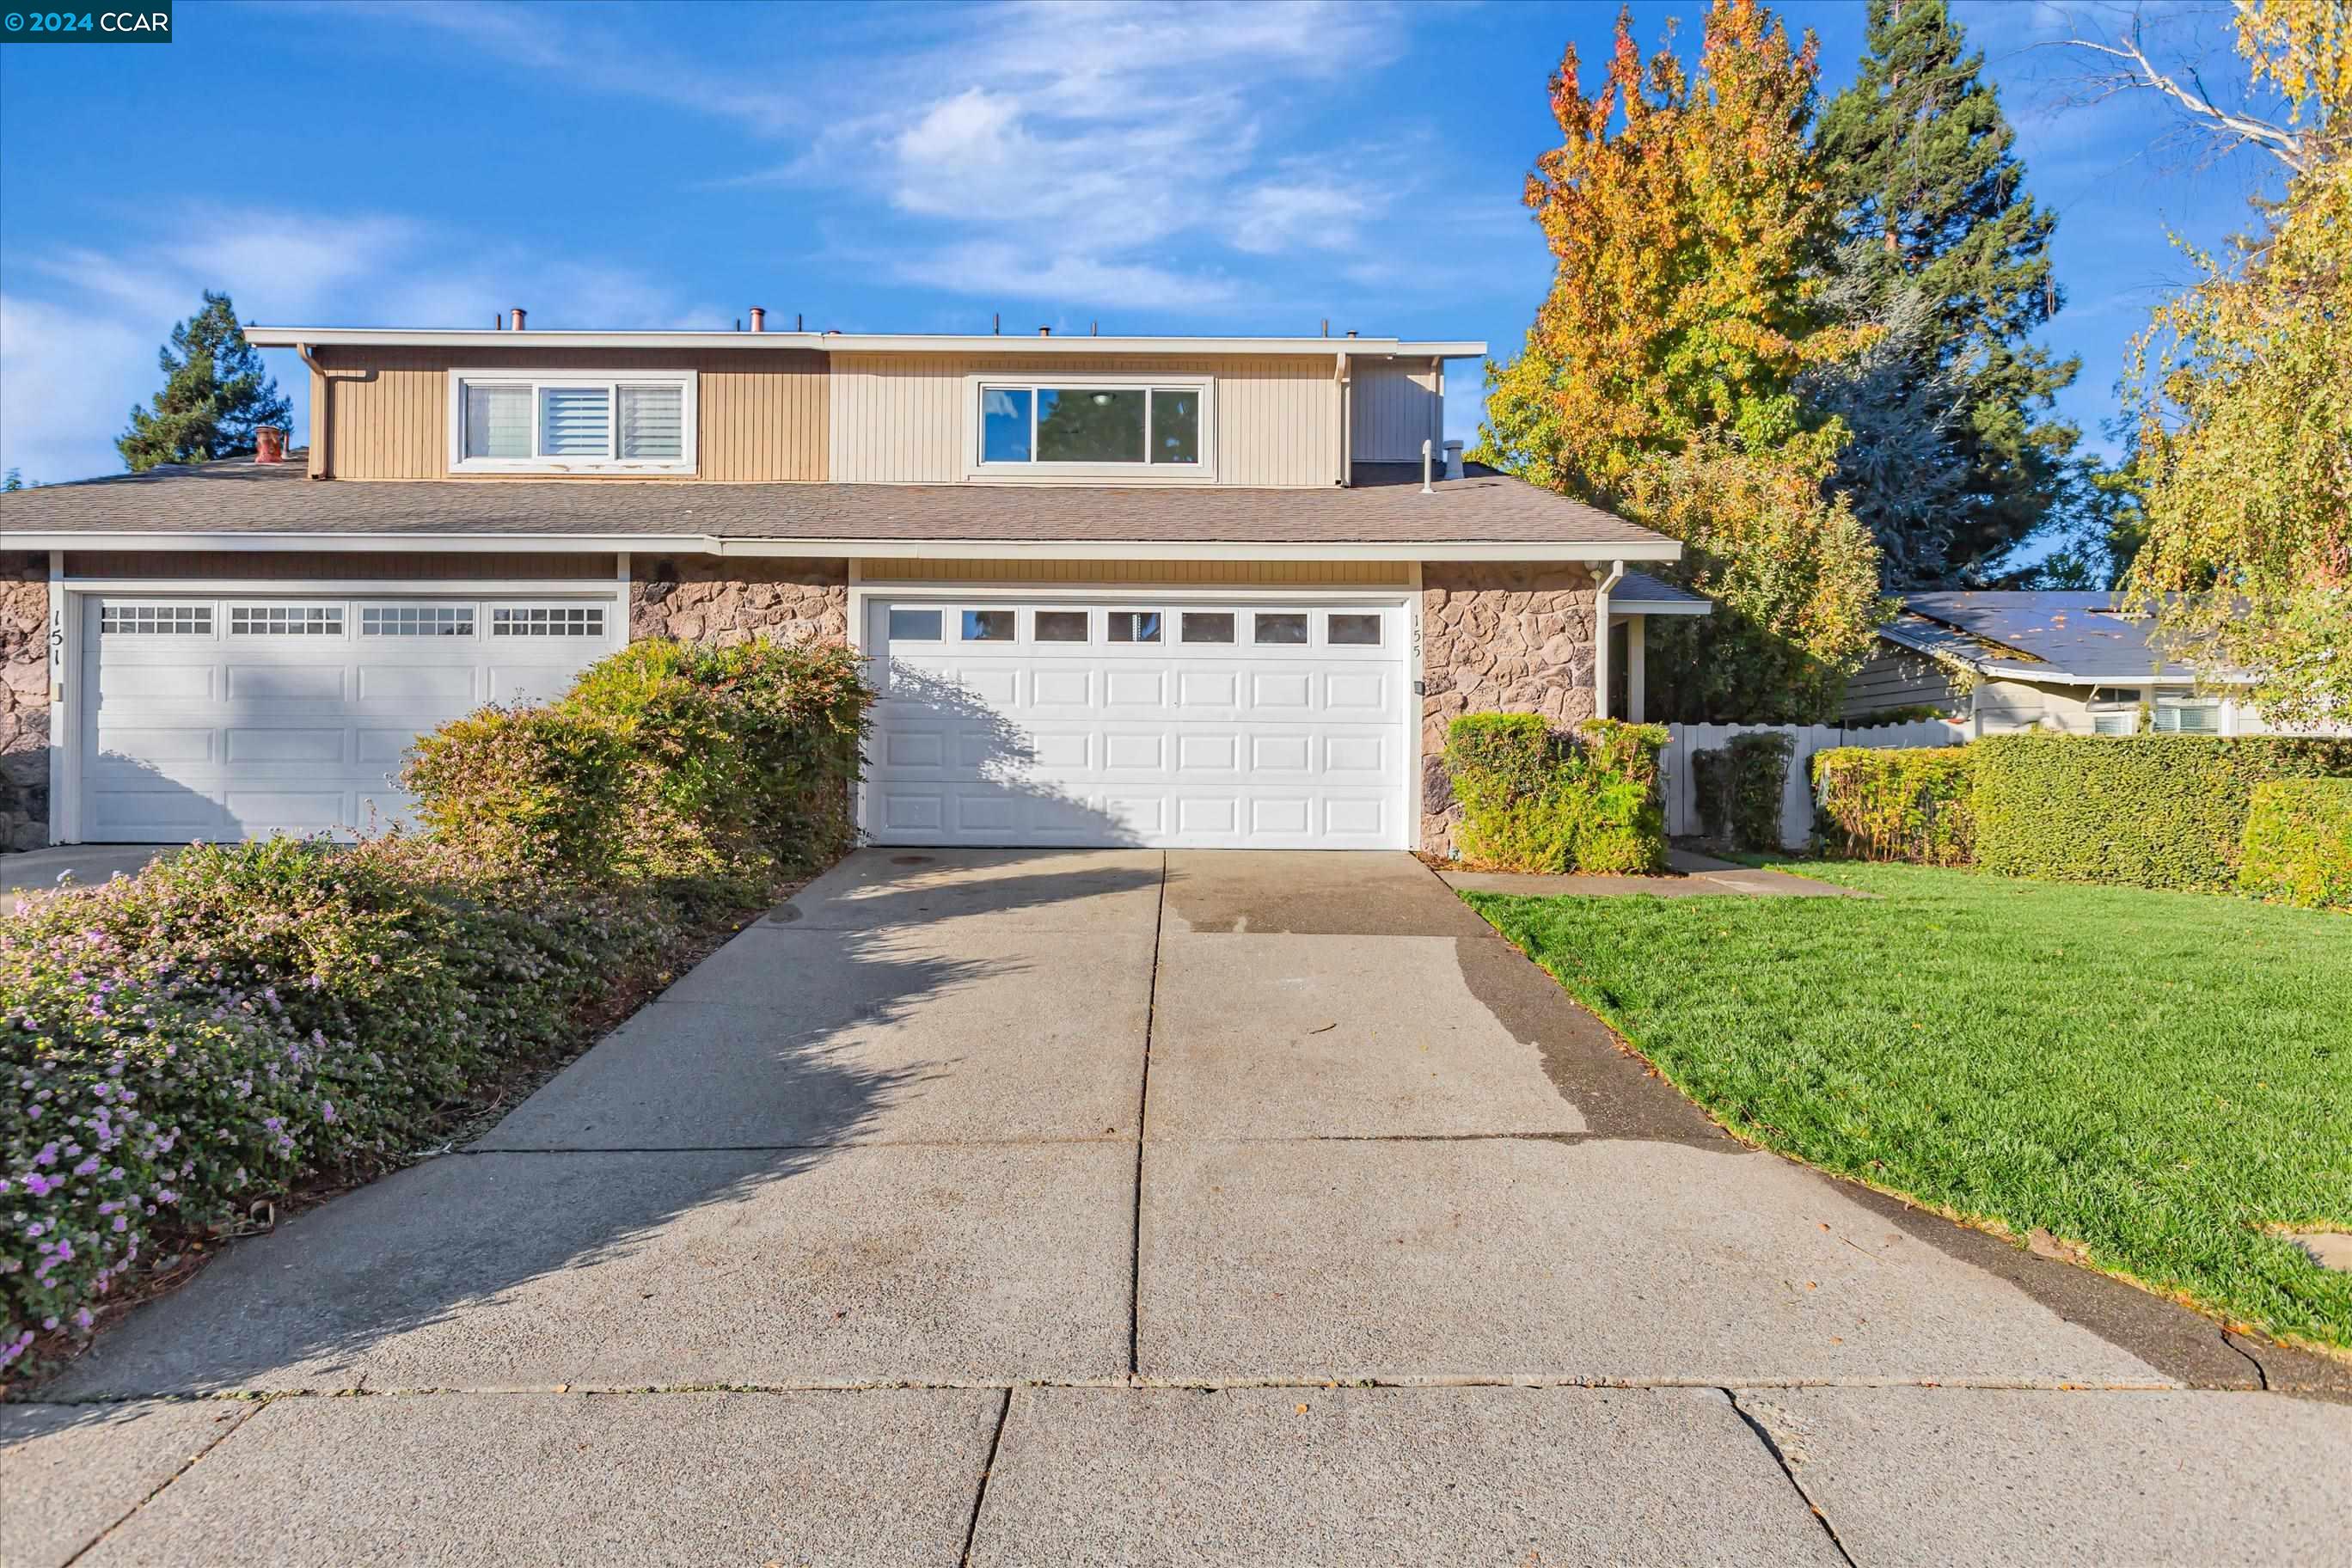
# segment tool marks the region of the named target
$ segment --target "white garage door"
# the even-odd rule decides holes
[[[1117,603],[1013,598],[869,600],[865,636],[884,688],[869,755],[864,823],[874,840],[891,844],[1398,848],[1407,846],[1408,626],[1402,605],[1192,602],[1147,595]]]
[[[83,604],[81,838],[90,841],[173,841],[349,831],[401,816],[407,801],[389,782],[415,736],[486,703],[543,700],[565,691],[578,670],[615,646],[622,633],[611,598],[491,599],[415,596],[339,597],[91,595]]]

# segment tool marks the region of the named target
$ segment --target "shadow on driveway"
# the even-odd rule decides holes
[[[383,1179],[232,1250],[183,1289],[134,1313],[41,1393],[65,1399],[228,1390],[621,1385],[990,1377],[1027,1361],[1091,1375],[1108,1297],[1123,1365],[1132,1150],[1123,1143],[1055,1148],[942,1145],[845,1148],[892,1104],[926,1093],[925,1072],[857,1063],[836,1047],[849,1023],[809,1026],[793,1002],[800,983],[846,985],[861,998],[854,1026],[886,1026],[981,978],[990,964],[909,944],[902,929],[823,932],[824,975],[776,967],[815,950],[754,926],[705,965],[758,960],[774,1025],[760,1092],[797,1118],[790,1146],[482,1152],[436,1159]],[[992,878],[992,907],[1030,911],[1156,883],[1156,872],[1094,868]],[[635,1021],[667,1016],[672,1078],[700,1073],[699,1007],[659,1002]]]

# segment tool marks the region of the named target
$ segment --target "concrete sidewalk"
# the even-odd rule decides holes
[[[864,851],[738,937],[463,1152],[398,1173],[236,1247],[180,1291],[131,1315],[30,1405],[0,1410],[0,1563],[2322,1563],[2352,1536],[2352,1405],[2269,1390],[2342,1388],[2342,1368],[2239,1340],[2164,1301],[1831,1181],[1727,1140],[1408,856]]]

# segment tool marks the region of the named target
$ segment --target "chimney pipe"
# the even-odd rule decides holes
[[[760,307],[751,307],[750,311],[750,331],[754,333],[764,332],[764,309]]]
[[[513,307],[511,310],[510,329],[518,331],[525,330],[526,312],[522,307]]]
[[[1051,326],[1041,326],[1038,330],[1038,334],[1042,337],[1050,337],[1052,331]]]
[[[1355,339],[1359,335],[1357,330],[1350,329],[1346,331],[1346,337],[1349,339]]]
[[[1457,480],[1464,478],[1463,459],[1464,443],[1461,439],[1447,439],[1444,444],[1444,477],[1450,480]]]

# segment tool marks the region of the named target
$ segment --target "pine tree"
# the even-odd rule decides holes
[[[1965,479],[1941,542],[1944,575],[1982,579],[2008,549],[2063,514],[2082,480],[2073,452],[2080,432],[2052,415],[2053,395],[2074,380],[2079,361],[2055,362],[2030,339],[2062,305],[2047,251],[2055,216],[2033,204],[1994,89],[1980,79],[1982,55],[1964,53],[1965,36],[1942,0],[1871,0],[1865,54],[1854,84],[1826,107],[1817,140],[1832,195],[1844,208],[1861,274],[1852,298],[1860,321],[1885,322],[1906,289],[1924,296],[1932,327],[1918,374],[1947,376],[1957,395],[1948,418],[1952,454]],[[1856,510],[1883,532],[1903,521],[1872,512],[1866,485],[1857,485]],[[1898,543],[1885,552],[1893,562],[1926,558],[1937,552]]]
[[[131,471],[143,471],[163,463],[202,461],[254,451],[258,426],[285,426],[291,408],[241,331],[228,295],[205,291],[201,310],[173,329],[169,343],[158,353],[165,385],[152,397],[152,412],[133,405],[128,429],[117,438],[118,450]]]

